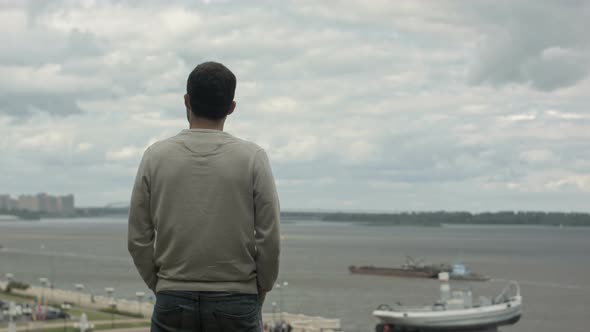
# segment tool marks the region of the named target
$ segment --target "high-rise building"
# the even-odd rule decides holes
[[[58,197],[57,201],[57,205],[60,213],[68,214],[73,214],[75,209],[75,199],[73,194],[69,194],[69,195]]]
[[[10,206],[11,197],[8,195],[0,195],[0,210],[10,210],[9,206]]]
[[[18,198],[18,208],[21,210],[31,211],[35,212],[39,212],[39,201],[37,196],[27,195],[20,195]]]
[[[53,214],[62,212],[58,205],[58,200],[60,200],[60,197],[49,195],[45,193],[40,193],[36,196],[39,206],[39,211]]]

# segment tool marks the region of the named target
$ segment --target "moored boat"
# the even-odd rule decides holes
[[[407,306],[399,306],[393,307],[386,305],[381,305],[373,312],[373,316],[380,320],[375,331],[460,331],[495,328],[499,326],[515,324],[520,318],[522,314],[522,299],[518,283],[512,282],[497,296],[492,299],[482,296],[474,301],[470,290],[457,290],[451,291],[448,282],[448,274],[442,273],[441,295],[439,300],[432,305],[419,307]]]

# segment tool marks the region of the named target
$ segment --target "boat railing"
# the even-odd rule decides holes
[[[520,297],[520,288],[519,284],[515,281],[511,281],[502,291],[502,292],[493,299],[493,303],[496,304],[508,302],[513,298],[516,297]],[[513,296],[510,295],[513,294]]]
[[[385,311],[394,311],[394,310],[390,305],[386,304],[380,304],[377,308],[376,310]]]

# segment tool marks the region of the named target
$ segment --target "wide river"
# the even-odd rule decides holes
[[[283,243],[280,282],[288,282],[287,286],[268,295],[264,310],[270,312],[274,301],[286,311],[341,319],[345,331],[374,331],[375,322],[370,312],[381,303],[430,304],[438,297],[439,282],[431,280],[355,275],[350,275],[347,269],[349,265],[397,266],[403,264],[405,256],[423,257],[432,262],[465,262],[472,270],[493,276],[493,282],[480,283],[456,282],[453,286],[472,289],[475,295],[494,295],[502,290],[507,279],[520,281],[524,303],[524,316],[516,325],[502,328],[503,332],[590,332],[590,228],[555,228],[527,226],[452,226],[439,228],[368,226],[354,224],[305,221],[287,221],[282,224]],[[17,279],[38,285],[39,277],[46,277],[53,281],[56,288],[73,289],[76,283],[84,283],[88,289],[96,294],[104,294],[104,287],[115,287],[117,297],[133,298],[136,291],[147,291],[134,268],[126,249],[126,222],[124,218],[45,220],[37,222],[0,222],[0,274],[13,273]]]

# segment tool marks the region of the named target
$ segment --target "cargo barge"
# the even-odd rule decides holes
[[[349,266],[348,269],[351,274],[359,274],[385,276],[405,277],[412,278],[423,278],[436,279],[440,273],[445,272],[449,274],[451,280],[462,281],[486,281],[490,280],[490,277],[472,272],[467,269],[465,265],[460,263],[452,265],[444,264],[425,264],[421,261],[417,261],[408,256],[404,265],[398,268],[367,266]]]

